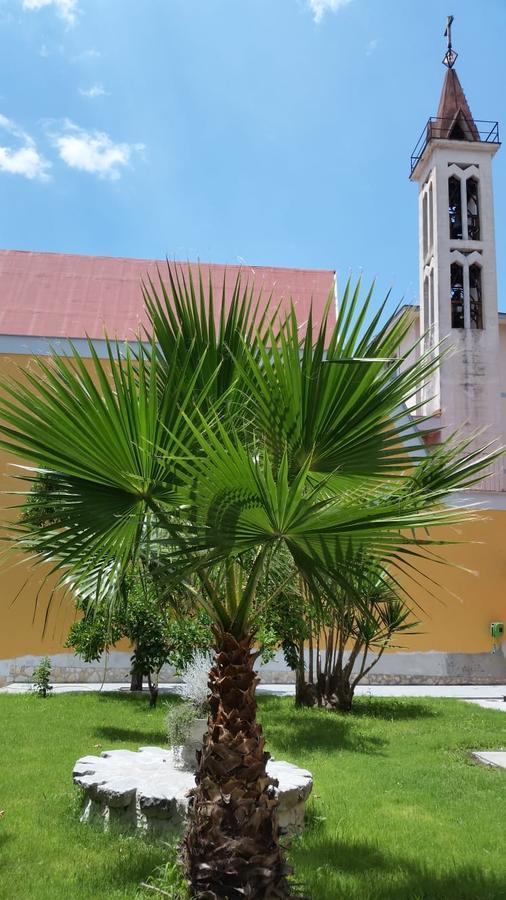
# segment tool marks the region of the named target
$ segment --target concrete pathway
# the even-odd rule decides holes
[[[478,762],[492,767],[506,769],[506,751],[475,751],[471,754]]]
[[[478,699],[464,698],[466,703],[467,702],[473,703],[480,706],[484,708],[493,709],[504,712],[506,712],[506,701],[503,699]]]

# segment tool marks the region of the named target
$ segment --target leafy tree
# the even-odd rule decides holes
[[[195,655],[208,650],[211,642],[210,622],[208,616],[200,609],[195,613],[188,611],[187,617],[175,617],[173,609],[167,603],[161,604],[152,584],[147,588],[138,576],[129,579],[128,589],[111,612],[105,607],[95,608],[89,598],[76,601],[76,607],[84,615],[71,626],[66,644],[87,661],[98,661],[102,655],[123,638],[127,638],[133,647],[131,660],[132,674],[140,676],[141,686],[143,676],[147,678],[151,706],[156,706],[158,695],[158,682],[160,671],[164,665],[171,665],[180,673],[192,661]]]
[[[210,714],[183,844],[186,872],[195,897],[279,898],[289,895],[272,790],[265,768],[268,757],[256,712],[255,638],[258,625],[256,597],[281,546],[286,550],[305,585],[318,597],[329,579],[347,589],[359,608],[364,605],[353,584],[354,562],[360,552],[388,564],[391,572],[410,568],[437,543],[429,529],[463,520],[466,511],[443,506],[445,496],[480,479],[485,464],[481,453],[448,440],[443,457],[417,481],[416,472],[425,450],[403,412],[438,362],[432,348],[402,370],[389,364],[409,328],[404,318],[387,329],[380,327],[381,310],[369,318],[370,296],[362,303],[358,290],[346,289],[334,329],[326,316],[316,330],[309,316],[303,341],[293,308],[286,318],[258,321],[258,304],[237,281],[232,302],[216,305],[210,287],[169,269],[169,287],[149,285],[145,293],[153,331],[153,344],[126,350],[110,343],[108,362],[99,361],[90,343],[91,363],[73,351],[71,357],[43,361],[10,386],[1,404],[3,446],[37,468],[58,474],[57,526],[37,532],[38,553],[60,572],[63,585],[78,585],[97,604],[114,604],[128,569],[150,543],[164,549],[159,582],[178,610],[178,597],[172,588],[183,583],[211,618],[215,658],[210,673]],[[22,543],[27,532],[19,525],[16,538]]]

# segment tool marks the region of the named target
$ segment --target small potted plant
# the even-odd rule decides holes
[[[208,674],[210,666],[210,660],[208,656],[198,656],[191,665],[184,670],[184,681],[181,686],[180,695],[184,702],[171,707],[167,715],[167,730],[168,742],[173,752],[173,764],[178,768],[195,770],[196,764],[196,752],[201,748],[203,737],[207,727],[208,705]]]

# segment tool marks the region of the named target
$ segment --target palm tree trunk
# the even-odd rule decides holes
[[[275,782],[266,775],[266,766],[269,756],[265,751],[261,726],[257,723],[255,690],[258,679],[253,668],[256,655],[252,649],[253,639],[251,635],[239,640],[230,634],[220,635],[209,679],[210,692],[208,730],[197,760],[196,787],[190,800],[187,827],[183,842],[183,860],[194,898],[223,900],[263,900],[289,897],[289,891],[285,876],[288,870],[284,863],[279,843],[277,801],[274,796]]]

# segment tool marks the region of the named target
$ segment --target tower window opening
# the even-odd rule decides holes
[[[427,255],[428,247],[428,221],[427,208],[428,196],[425,191],[423,195],[422,208],[422,215],[423,237],[423,254],[424,260]]]
[[[431,269],[429,277],[429,320],[431,328],[431,338],[433,343],[434,337],[434,327],[435,323],[434,316],[434,271],[435,270]]]
[[[480,223],[479,216],[478,193],[478,182],[476,178],[472,177],[467,179],[466,188],[467,206],[468,240],[480,240]]]
[[[450,272],[451,278],[451,288],[450,292],[451,304],[451,322],[452,328],[464,328],[465,324],[464,319],[464,297],[463,274],[463,267],[458,263],[452,263]]]
[[[429,280],[427,275],[425,275],[423,283],[423,328],[426,333],[430,327],[429,316]]]
[[[429,225],[428,230],[428,240],[429,248],[432,252],[433,244],[434,233],[433,224],[433,193],[432,182],[429,187],[428,200]]]
[[[448,135],[449,139],[458,140],[468,140],[468,137],[463,128],[461,123],[458,119],[452,126]]]
[[[481,268],[478,264],[474,264],[469,267],[469,287],[470,309],[470,323],[471,329],[483,329],[482,295],[481,274]]]
[[[460,181],[456,176],[451,176],[448,181],[449,195],[449,215],[450,239],[462,239],[462,217],[461,186]]]

